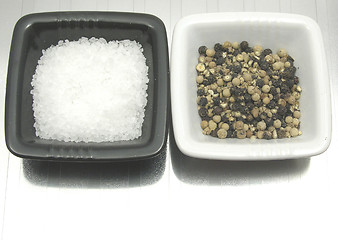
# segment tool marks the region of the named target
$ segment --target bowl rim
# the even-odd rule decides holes
[[[332,135],[332,129],[331,92],[330,84],[323,40],[320,28],[314,20],[306,16],[296,14],[264,12],[229,12],[225,13],[205,13],[190,15],[179,20],[174,29],[172,43],[170,64],[171,72],[171,98],[173,126],[174,137],[178,147],[185,155],[198,158],[221,160],[277,160],[308,157],[320,154],[327,150],[330,144]],[[325,140],[318,143],[315,148],[307,149],[307,152],[299,152],[295,154],[269,155],[238,154],[221,152],[214,152],[203,150],[203,143],[200,142],[192,144],[188,142],[189,138],[186,137],[182,130],[182,122],[180,122],[178,109],[181,99],[176,98],[175,89],[177,85],[176,82],[179,74],[176,70],[178,63],[176,58],[178,45],[182,34],[189,26],[207,23],[221,23],[234,22],[238,20],[245,22],[246,20],[255,21],[269,21],[271,19],[293,23],[302,23],[316,32],[316,40],[319,44],[320,48],[323,74],[323,79],[325,79],[325,88],[328,94],[325,96],[327,121],[326,124]]]
[[[143,159],[157,155],[165,146],[167,141],[168,129],[169,89],[169,62],[167,36],[165,26],[161,19],[151,14],[124,12],[83,11],[63,11],[61,12],[46,12],[29,14],[21,17],[17,22],[14,28],[11,45],[8,65],[5,104],[5,140],[8,150],[13,154],[21,158],[45,160],[54,160],[67,159],[75,161],[89,161],[96,160],[113,161]],[[150,140],[145,144],[128,148],[119,149],[118,147],[103,151],[99,149],[94,149],[87,153],[79,155],[62,152],[47,155],[39,153],[34,147],[30,146],[21,141],[16,128],[13,123],[15,118],[15,110],[13,107],[16,102],[14,95],[18,79],[18,75],[13,76],[12,71],[15,71],[19,53],[22,49],[23,37],[26,28],[36,23],[67,21],[90,21],[92,20],[98,22],[103,21],[108,22],[125,23],[139,25],[143,25],[153,30],[154,39],[153,48],[157,49],[153,53],[153,59],[157,59],[157,69],[154,69],[154,75],[161,76],[157,79],[153,78],[158,84],[157,90],[154,88],[154,94],[159,96],[153,106],[153,111],[154,117]]]

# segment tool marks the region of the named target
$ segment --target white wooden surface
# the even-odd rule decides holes
[[[286,161],[238,163],[194,159],[181,155],[171,140],[164,159],[134,164],[88,164],[42,163],[19,159],[10,154],[5,145],[3,132],[0,136],[0,238],[6,240],[29,239],[260,239],[338,239],[338,232],[336,228],[338,220],[338,162],[336,158],[338,151],[337,127],[338,69],[338,2],[334,0],[161,0],[58,0],[0,0],[0,105],[4,106],[4,97],[8,55],[13,26],[20,16],[34,12],[68,10],[97,10],[145,12],[157,15],[164,21],[168,32],[169,45],[175,23],[183,16],[200,12],[257,11],[290,12],[309,16],[318,22],[322,30],[325,43],[332,89],[333,111],[333,137],[331,145],[327,152],[313,158]],[[3,108],[1,108],[0,126],[3,126]]]

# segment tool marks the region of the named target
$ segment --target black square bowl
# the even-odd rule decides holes
[[[17,23],[13,33],[9,61],[6,92],[5,115],[5,134],[7,146],[10,152],[19,157],[32,159],[53,160],[67,159],[75,161],[106,160],[119,160],[148,158],[156,155],[166,146],[168,125],[168,110],[169,70],[168,47],[165,26],[159,18],[147,14],[112,12],[55,12],[51,13],[42,13],[27,15],[21,18]],[[89,37],[104,38],[108,41],[128,39],[137,41],[143,46],[146,63],[149,68],[148,73],[149,80],[147,93],[148,98],[142,130],[142,136],[135,140],[114,142],[92,143],[85,143],[65,142],[54,140],[47,140],[36,137],[33,125],[34,121],[32,106],[31,81],[38,61],[42,54],[42,50],[57,44],[59,40],[77,40],[82,37]]]

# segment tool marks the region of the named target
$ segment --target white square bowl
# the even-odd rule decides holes
[[[262,160],[285,159],[308,157],[322,153],[328,148],[331,140],[331,107],[330,86],[323,41],[320,29],[315,21],[307,17],[299,15],[275,13],[217,13],[192,15],[181,19],[175,26],[172,43],[170,68],[171,66],[171,94],[173,127],[176,142],[180,150],[188,156],[200,158],[226,160]],[[294,138],[268,140],[260,139],[253,140],[247,139],[219,139],[202,134],[200,124],[201,120],[198,114],[196,100],[197,86],[195,80],[197,74],[195,68],[197,63],[199,46],[213,47],[215,43],[228,41],[233,42],[240,42],[246,40],[251,45],[261,45],[265,48],[270,48],[274,52],[281,48],[285,48],[295,60],[296,72],[303,90],[300,101],[301,117],[301,127],[302,135]]]

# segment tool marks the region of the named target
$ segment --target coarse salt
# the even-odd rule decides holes
[[[43,139],[53,139],[62,141],[87,142],[109,142],[135,139],[141,136],[147,98],[148,69],[141,44],[128,40],[107,42],[104,38],[87,38],[83,37],[76,41],[59,41],[57,45],[44,50],[32,79],[33,108],[35,121],[34,125],[37,136]]]

